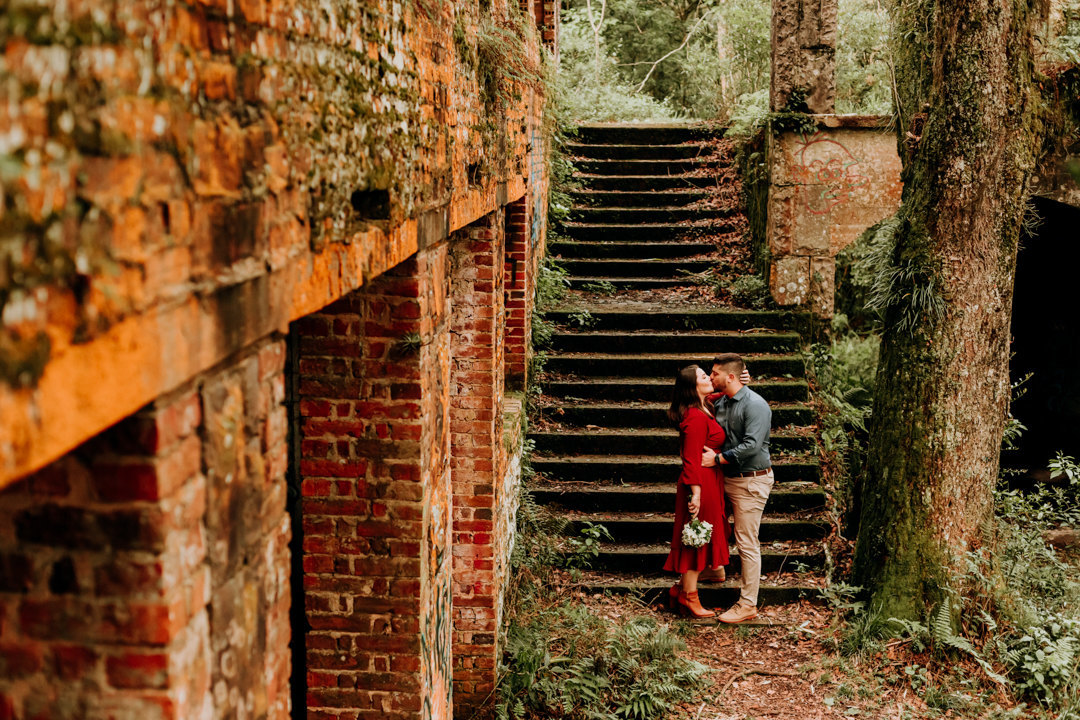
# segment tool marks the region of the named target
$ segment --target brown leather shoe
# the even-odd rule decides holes
[[[756,606],[750,606],[739,602],[719,616],[719,620],[724,623],[735,624],[747,621],[757,617],[758,613]]]
[[[708,610],[702,607],[699,600],[699,595],[697,591],[690,593],[679,592],[678,601],[682,614],[688,614],[696,618],[708,618],[717,615],[714,611]]]
[[[716,582],[721,583],[726,581],[726,572],[724,567],[720,567],[714,570],[708,569],[701,572],[698,578],[698,582]]]

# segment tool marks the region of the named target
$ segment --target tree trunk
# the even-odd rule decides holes
[[[904,192],[895,246],[879,277],[872,297],[885,316],[855,564],[856,581],[866,587],[886,617],[922,618],[949,590],[963,554],[985,542],[992,515],[992,493],[997,477],[1001,439],[1009,401],[1009,330],[1018,239],[1040,137],[1033,73],[1033,31],[1046,9],[1028,0],[922,0],[895,4],[898,140],[903,166]]]

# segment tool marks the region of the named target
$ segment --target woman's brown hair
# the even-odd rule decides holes
[[[698,395],[697,386],[697,373],[700,368],[696,365],[691,365],[684,368],[676,375],[672,392],[672,399],[666,415],[673,424],[678,425],[683,419],[690,408],[701,405],[701,400]]]

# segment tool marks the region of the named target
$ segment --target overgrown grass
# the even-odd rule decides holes
[[[639,616],[617,623],[599,615],[569,592],[570,575],[564,569],[586,566],[597,550],[599,539],[608,533],[601,525],[587,526],[578,538],[564,538],[566,522],[535,502],[529,490],[533,475],[527,461],[517,520],[517,537],[511,559],[511,578],[506,601],[495,713],[498,720],[556,718],[600,720],[651,719],[664,717],[677,701],[682,701],[699,686],[708,668],[679,656],[685,646],[678,632],[650,617]]]

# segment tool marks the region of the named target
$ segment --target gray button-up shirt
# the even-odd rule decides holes
[[[723,396],[715,403],[716,419],[726,433],[721,454],[730,464],[724,467],[725,473],[737,474],[771,468],[771,459],[769,451],[769,442],[771,423],[771,410],[767,402],[758,394],[745,385],[733,397]]]

